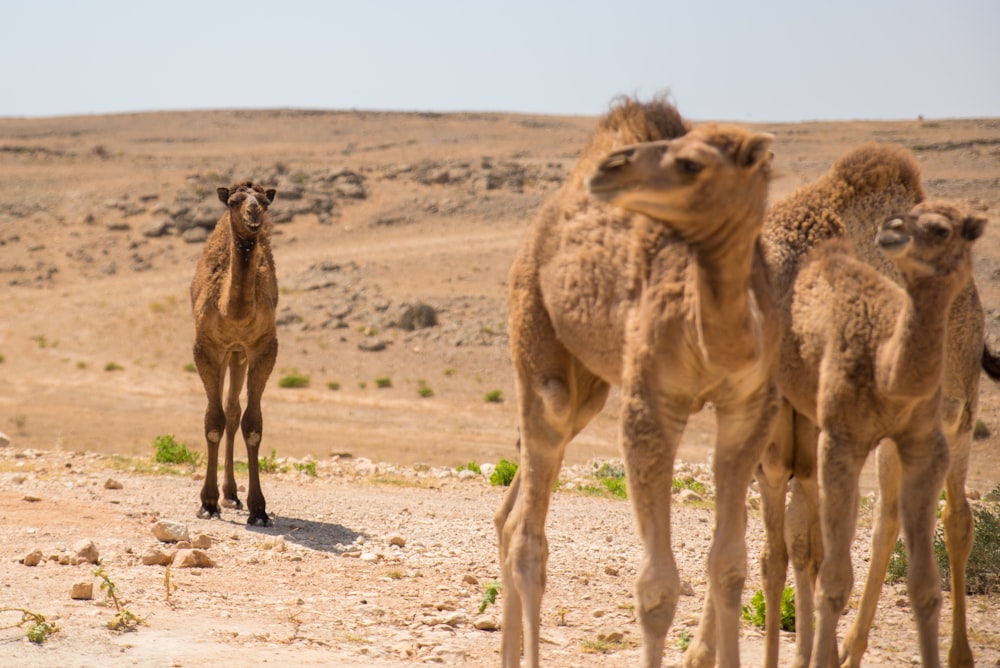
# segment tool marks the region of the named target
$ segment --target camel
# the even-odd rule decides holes
[[[219,492],[217,482],[218,452],[223,433],[226,438],[223,496],[225,505],[241,509],[234,472],[233,452],[236,429],[241,427],[248,455],[249,487],[247,495],[248,526],[270,525],[259,477],[258,455],[262,433],[261,397],[267,380],[274,366],[278,347],[275,319],[278,294],[274,263],[270,246],[270,222],[266,211],[277,193],[248,180],[216,190],[219,198],[227,207],[207,240],[191,285],[191,295],[195,326],[194,359],[207,396],[207,407],[204,420],[208,454],[206,477],[201,491],[199,517],[220,517]],[[241,418],[240,395],[245,379],[247,386],[247,407]],[[224,380],[228,368],[229,386],[225,409],[222,403]]]
[[[771,207],[763,230],[765,253],[779,294],[788,295],[808,250],[832,237],[854,240],[859,257],[901,283],[899,272],[872,245],[873,223],[895,210],[905,210],[924,199],[918,165],[909,153],[899,148],[872,144],[860,147],[841,158],[827,175]],[[816,425],[784,401],[775,443],[769,448],[757,475],[768,538],[761,560],[767,606],[772,610],[778,607],[790,552],[795,570],[797,619],[797,664],[808,663],[812,645],[812,588],[823,554],[818,515],[818,491],[816,475]],[[945,532],[952,572],[952,642],[949,665],[972,665],[965,623],[965,567],[972,544],[972,517],[964,491],[972,428],[975,422],[980,367],[993,376],[989,363],[994,359],[984,347],[984,315],[970,274],[948,311],[948,332],[944,366],[942,420],[951,453],[946,485]],[[893,442],[887,439],[878,451],[879,494],[871,560],[859,612],[845,638],[841,658],[846,665],[858,665],[867,644],[867,638],[891,552],[899,531],[899,492],[901,471]],[[777,666],[779,626],[776,616],[771,616],[766,629],[766,666]],[[791,475],[792,498],[785,527],[785,492]]]
[[[949,309],[972,275],[971,245],[982,234],[986,221],[946,202],[930,201],[916,205],[909,213],[883,223],[877,238],[878,245],[895,264],[904,281],[906,291],[865,263],[855,259],[849,245],[831,241],[808,254],[790,293],[779,295],[779,311],[784,319],[778,384],[792,408],[820,428],[817,457],[822,548],[824,552],[815,584],[818,632],[810,666],[837,665],[836,627],[853,584],[851,553],[858,503],[858,479],[865,460],[882,438],[892,438],[900,464],[899,498],[909,563],[907,585],[919,635],[922,664],[939,666],[937,629],[941,595],[932,545],[937,499],[948,469],[949,447],[942,428],[941,407]]]
[[[745,495],[777,414],[778,396],[771,372],[777,342],[766,283],[760,282],[758,240],[770,181],[773,136],[710,123],[690,130],[671,106],[660,101],[644,104],[625,99],[600,121],[597,131],[583,151],[568,181],[539,213],[510,270],[509,327],[519,414],[521,465],[495,516],[503,587],[502,664],[519,666],[522,641],[526,665],[538,666],[541,601],[545,586],[548,549],[544,526],[552,491],[568,443],[603,408],[611,383],[622,386],[621,443],[628,487],[644,552],[636,584],[636,611],[643,633],[642,666],[661,666],[665,635],[674,615],[681,582],[671,548],[670,491],[676,450],[688,416],[712,401],[719,423],[713,470],[719,480],[715,533],[708,561],[709,587],[703,614],[718,625],[720,662],[739,666],[739,603],[746,574]],[[688,655],[691,666],[714,661],[716,634],[696,640]],[[660,176],[656,191],[644,186],[641,177],[655,169]],[[659,139],[637,147],[622,145]]]

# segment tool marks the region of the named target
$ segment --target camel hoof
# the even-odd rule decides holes
[[[224,498],[221,502],[222,506],[227,508],[239,510],[243,510],[243,505],[241,501],[237,498]]]
[[[218,506],[214,506],[203,504],[197,513],[197,517],[201,519],[213,519],[211,518],[221,519],[221,512]]]
[[[252,515],[248,518],[247,523],[248,526],[257,526],[266,527],[271,526],[271,521],[267,514],[262,515]]]

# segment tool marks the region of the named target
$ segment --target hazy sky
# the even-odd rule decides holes
[[[693,119],[772,121],[1000,116],[1000,0],[834,0],[820,3],[807,0],[685,0],[496,0],[391,0],[244,2],[113,0],[0,0],[0,116],[42,116],[133,111],[221,108],[288,108],[405,110],[483,110],[592,115],[603,113],[612,97],[626,92],[645,98],[669,88],[681,112]]]

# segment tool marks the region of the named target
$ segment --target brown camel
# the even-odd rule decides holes
[[[820,566],[815,578],[818,636],[810,656],[808,639],[799,644],[796,662],[816,666],[837,665],[836,627],[853,585],[851,554],[858,503],[858,479],[867,455],[885,438],[892,439],[899,463],[898,496],[909,561],[908,588],[918,630],[923,665],[939,666],[937,629],[941,595],[932,546],[937,498],[948,470],[949,450],[942,426],[942,389],[950,311],[955,300],[972,279],[971,245],[982,233],[986,220],[940,200],[918,204],[908,213],[885,222],[876,237],[880,249],[895,263],[906,290],[854,256],[847,242],[833,240],[805,254],[792,286],[776,285],[782,340],[777,376],[782,395],[795,412],[794,420],[820,427],[818,450],[812,450],[809,427],[785,425],[784,451],[770,449],[762,467],[775,469],[774,454],[789,456],[787,444],[798,436],[792,455],[797,484],[803,488],[800,470],[815,465],[819,476],[819,538],[815,520],[790,520],[801,529],[790,531],[793,556],[799,548]],[[762,483],[770,550],[781,538],[771,520],[785,500]],[[812,594],[807,568],[797,569],[797,597]],[[811,622],[811,600],[797,602],[796,621]],[[765,560],[765,577],[776,579],[770,563]],[[811,493],[803,491],[804,502],[815,503]]]
[[[244,181],[227,188],[217,188],[218,197],[227,207],[207,241],[191,286],[191,294],[195,325],[194,357],[208,400],[204,423],[208,454],[206,476],[201,492],[200,517],[220,517],[217,475],[219,443],[226,432],[224,504],[242,509],[235,480],[233,457],[236,428],[241,427],[248,454],[249,488],[247,496],[248,524],[266,526],[270,523],[259,479],[258,456],[262,432],[261,396],[277,356],[275,313],[278,297],[274,263],[270,247],[270,222],[266,212],[277,192],[249,181]],[[247,385],[247,407],[241,418],[240,396],[245,378]],[[228,368],[229,386],[225,410],[222,403],[224,380]]]
[[[902,280],[892,263],[882,256],[870,241],[876,232],[874,221],[886,219],[893,211],[906,210],[924,198],[918,166],[912,156],[901,148],[871,144],[853,150],[839,160],[827,175],[771,207],[765,222],[763,237],[766,255],[779,295],[791,291],[802,261],[812,247],[830,238],[854,239],[858,255],[888,276]],[[761,559],[766,603],[773,611],[779,604],[789,552],[796,572],[797,663],[808,663],[812,645],[812,587],[823,555],[818,518],[818,488],[815,453],[816,428],[813,422],[785,404],[778,422],[776,443],[768,449],[758,475],[768,539]],[[984,347],[984,317],[974,282],[970,275],[949,310],[943,388],[942,421],[952,455],[946,483],[945,533],[952,570],[953,637],[949,660],[952,666],[971,665],[972,657],[966,634],[964,572],[972,541],[972,518],[964,490],[972,428],[975,421],[980,367],[990,372],[992,357]],[[860,609],[845,640],[841,660],[850,665],[857,665],[863,652],[892,547],[899,532],[899,461],[893,443],[888,439],[878,452],[879,492],[872,556]],[[767,621],[767,666],[777,666],[779,620],[774,615]],[[792,499],[785,527],[785,491],[792,474]]]
[[[710,401],[716,406],[719,429],[714,461],[715,475],[729,483],[718,488],[715,536],[708,560],[709,589],[703,615],[718,621],[720,662],[739,666],[739,604],[746,573],[745,493],[769,437],[778,399],[771,372],[778,333],[769,330],[767,285],[751,279],[770,177],[772,137],[729,126],[705,125],[688,132],[675,109],[659,101],[644,105],[626,100],[604,117],[566,184],[542,210],[518,253],[510,273],[509,326],[518,400],[521,441],[519,471],[496,514],[503,588],[502,664],[518,666],[522,642],[527,665],[538,666],[540,614],[548,552],[544,526],[551,494],[568,443],[603,407],[611,383],[622,385],[621,443],[629,487],[644,552],[636,586],[636,610],[643,633],[642,666],[660,666],[665,634],[674,616],[680,583],[671,545],[670,492],[676,448],[689,415]],[[704,663],[714,660],[714,636],[699,639],[689,655]],[[597,160],[617,145],[659,139],[663,141],[618,149],[599,164]],[[655,189],[645,186],[643,178],[654,169],[660,176]]]

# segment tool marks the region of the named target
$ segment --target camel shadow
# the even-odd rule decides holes
[[[366,534],[361,533],[339,524],[270,514],[271,524],[267,526],[257,526],[243,525],[248,531],[267,536],[283,536],[285,541],[297,544],[310,549],[339,555],[358,550],[355,541],[359,538],[369,538]]]

